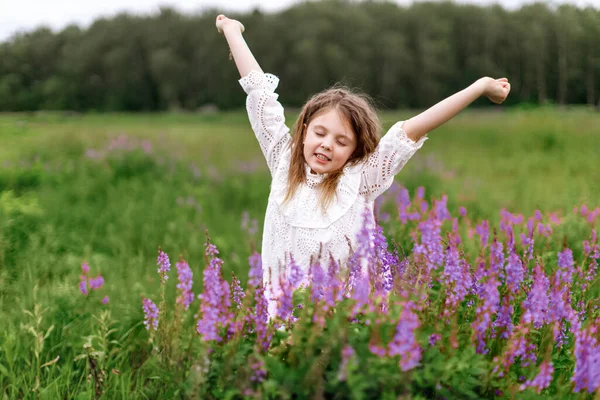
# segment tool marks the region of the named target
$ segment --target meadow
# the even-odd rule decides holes
[[[168,280],[156,272],[158,248],[170,256],[172,266],[185,259],[193,273],[193,293],[202,293],[204,266],[218,264],[223,278],[231,283],[233,272],[243,288],[252,287],[249,258],[260,246],[263,218],[269,191],[270,177],[244,111],[209,114],[69,114],[46,113],[0,114],[0,398],[260,398],[319,398],[381,398],[420,398],[465,398],[531,396],[586,398],[585,389],[573,393],[574,338],[569,330],[563,350],[548,345],[554,325],[549,322],[536,333],[538,360],[554,360],[555,379],[540,395],[530,388],[521,393],[517,388],[526,381],[516,372],[492,379],[485,371],[494,361],[491,355],[504,353],[498,338],[487,356],[477,351],[466,326],[481,312],[457,312],[477,300],[462,296],[440,340],[457,351],[447,360],[422,356],[441,370],[428,369],[424,360],[413,375],[398,368],[398,362],[374,361],[369,317],[353,315],[352,323],[338,316],[327,322],[352,329],[353,324],[360,325],[351,341],[364,341],[370,371],[378,371],[381,380],[402,381],[402,387],[370,386],[374,379],[355,365],[342,379],[328,379],[330,368],[338,371],[350,359],[339,355],[349,336],[342,337],[337,347],[305,357],[323,370],[299,363],[294,344],[305,350],[295,336],[269,327],[273,340],[272,351],[254,349],[255,328],[239,339],[231,348],[196,333],[196,321],[206,316],[205,300],[194,299],[188,311],[176,306],[180,291],[173,267]],[[557,268],[557,255],[568,245],[583,274],[593,257],[585,246],[600,218],[600,113],[582,108],[564,109],[551,108],[468,110],[435,132],[396,178],[397,185],[381,200],[379,218],[391,252],[393,240],[418,265],[413,232],[420,232],[416,224],[398,219],[402,196],[422,196],[433,210],[446,195],[445,207],[452,217],[461,216],[459,228],[454,229],[450,218],[440,224],[444,233],[461,232],[465,259],[474,260],[483,253],[474,228],[489,220],[490,237],[506,233],[506,221],[521,214],[523,220],[509,224],[525,231],[528,218],[553,224],[552,231],[535,243],[535,257],[527,258],[516,233],[527,281],[511,299],[526,298],[535,286],[538,261],[550,277]],[[163,322],[156,331],[146,329],[141,301],[148,297],[161,306]],[[584,302],[585,321],[593,321],[597,314],[592,302],[598,292],[595,275],[587,287],[572,299]],[[389,304],[389,327],[381,326],[382,343],[390,343],[396,315],[410,312],[408,293],[402,302]],[[384,131],[396,121],[410,117],[410,111],[381,112]],[[306,302],[295,330],[305,336],[312,328]],[[431,284],[430,305],[445,301],[437,284]],[[265,362],[264,377],[244,375],[244,364],[258,371]],[[419,326],[430,337],[434,323],[430,314]],[[525,309],[516,307],[512,322],[517,328]],[[322,361],[321,354],[337,350],[336,362]],[[207,232],[219,255],[206,250]],[[522,373],[528,380],[538,373],[531,368]],[[317,350],[324,343],[307,341]],[[296,115],[287,114],[288,126]],[[80,291],[85,281],[87,296]]]

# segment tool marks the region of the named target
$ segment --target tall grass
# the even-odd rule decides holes
[[[141,297],[157,296],[161,285],[155,270],[156,252],[159,246],[175,259],[185,258],[198,278],[204,267],[205,238],[207,230],[225,263],[224,275],[228,280],[233,271],[246,286],[249,255],[259,246],[270,178],[244,112],[210,115],[99,115],[21,114],[0,116],[0,322],[0,394],[8,398],[94,398],[100,377],[105,398],[155,398],[157,393],[169,398],[192,393],[193,377],[176,377],[149,356],[148,335],[142,324]],[[422,185],[432,198],[448,195],[448,209],[456,215],[460,206],[466,207],[473,223],[487,218],[493,224],[500,220],[500,209],[531,216],[536,209],[568,216],[576,205],[600,206],[600,115],[583,109],[565,110],[552,109],[494,112],[468,111],[436,131],[395,180],[412,194]],[[386,235],[410,250],[408,232],[395,218],[397,213],[392,191],[381,206],[382,223]],[[103,287],[84,297],[78,289],[83,261],[106,279]],[[411,114],[386,112],[381,114],[385,128]],[[585,226],[570,225],[569,237],[585,238]],[[259,226],[257,232],[242,226],[244,212]],[[165,300],[173,302],[177,292],[172,284],[167,291]],[[201,292],[202,280],[195,278],[194,292]],[[107,305],[100,302],[106,295],[110,300]],[[288,115],[289,126],[295,115]],[[189,341],[199,340],[190,334]],[[559,249],[548,249],[554,255]]]

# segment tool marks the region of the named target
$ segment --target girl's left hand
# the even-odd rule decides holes
[[[493,103],[500,104],[505,100],[508,95],[510,91],[510,84],[507,78],[501,78],[497,79],[489,78],[484,78],[485,80],[484,95],[490,99]]]

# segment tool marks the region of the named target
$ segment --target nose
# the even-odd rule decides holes
[[[327,150],[331,150],[331,145],[327,139],[326,139],[322,142],[321,146],[322,148]]]

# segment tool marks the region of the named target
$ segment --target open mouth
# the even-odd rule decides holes
[[[331,161],[329,158],[324,155],[320,153],[315,153],[315,156],[318,161],[322,163],[327,163],[325,162]]]

